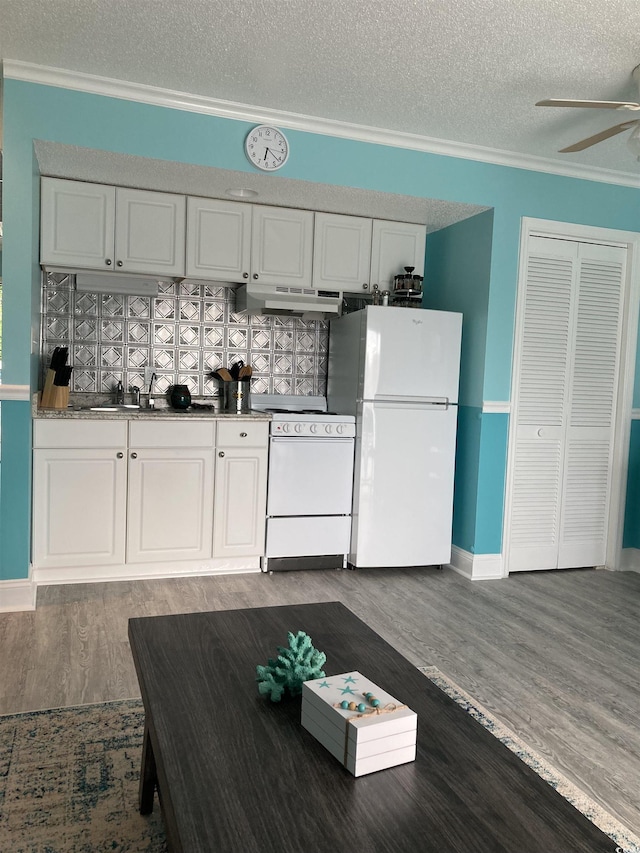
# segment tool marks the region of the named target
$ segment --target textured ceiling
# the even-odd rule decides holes
[[[8,58],[161,87],[251,105],[459,142],[640,176],[640,165],[625,146],[626,132],[578,154],[559,155],[556,150],[637,114],[608,111],[535,108],[535,101],[547,97],[638,100],[630,73],[640,61],[640,2],[634,0],[238,0],[0,0],[0,56]]]

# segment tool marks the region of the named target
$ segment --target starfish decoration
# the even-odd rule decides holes
[[[344,687],[341,691],[341,695],[350,694],[355,695],[354,692],[350,686],[346,686],[348,687]]]
[[[347,676],[349,677],[344,678],[345,683],[351,683],[355,684],[356,683],[356,679],[355,679],[351,676]]]
[[[330,686],[330,685],[326,680],[324,681],[317,686],[320,688],[329,688]]]

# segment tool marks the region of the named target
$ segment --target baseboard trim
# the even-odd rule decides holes
[[[621,554],[620,570],[625,571],[632,571],[640,573],[640,549],[636,548],[623,548]]]
[[[456,546],[452,546],[452,554],[450,568],[470,580],[495,580],[504,578],[502,554],[473,554]]]
[[[100,583],[114,581],[130,581],[243,573],[256,572],[261,571],[260,557],[235,558],[222,558],[203,561],[178,561],[171,563],[149,563],[94,566],[33,568],[32,577],[35,585],[48,585],[74,583]]]
[[[0,581],[0,612],[11,612],[35,610],[36,606],[36,597],[37,589],[36,585],[30,577],[25,579]]]

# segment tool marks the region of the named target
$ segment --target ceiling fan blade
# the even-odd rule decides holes
[[[535,106],[568,107],[576,107],[602,109],[640,110],[640,103],[631,102],[613,101],[577,100],[551,99],[546,99],[536,103]]]
[[[609,128],[570,146],[560,150],[559,153],[569,153],[581,151],[604,140],[616,135],[632,127],[638,123],[637,120],[631,120]]]

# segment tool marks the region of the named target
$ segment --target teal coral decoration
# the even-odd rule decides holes
[[[271,701],[280,701],[285,692],[292,696],[296,696],[302,694],[302,685],[304,681],[325,677],[322,667],[326,661],[326,654],[315,649],[310,638],[305,632],[300,631],[295,635],[288,631],[289,648],[277,647],[278,655],[276,660],[269,659],[266,666],[258,665],[256,668],[259,694],[270,694]]]

